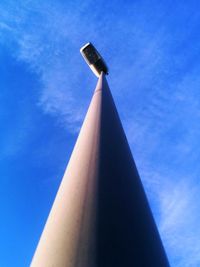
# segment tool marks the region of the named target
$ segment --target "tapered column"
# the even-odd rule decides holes
[[[32,262],[31,267],[170,267],[155,223],[139,176],[126,137],[104,74],[101,74],[85,119],[66,171],[47,221]]]

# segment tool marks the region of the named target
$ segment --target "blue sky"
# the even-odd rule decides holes
[[[0,208],[1,212],[0,229],[0,267],[16,267],[29,266],[33,254],[72,150],[97,81],[79,54],[79,48],[88,41],[93,42],[104,57],[110,69],[108,80],[137,165],[155,217],[168,257],[172,267],[200,267],[200,189],[199,185],[200,165],[199,139],[200,133],[200,93],[199,89],[200,79],[200,1],[160,1],[156,0],[124,1],[95,1],[89,0],[61,1],[1,0],[0,5],[0,126]]]

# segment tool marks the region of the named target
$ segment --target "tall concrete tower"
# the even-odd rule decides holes
[[[31,267],[169,267],[169,264],[142,185],[124,132],[104,74],[101,73],[90,105],[78,138],[65,173],[32,261]]]

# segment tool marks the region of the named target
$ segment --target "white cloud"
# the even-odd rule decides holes
[[[161,214],[161,218],[159,228],[167,249],[167,251],[171,259],[176,255],[177,259],[177,265],[175,266],[185,267],[189,266],[194,267],[198,266],[200,263],[200,245],[199,241],[200,231],[199,227],[197,227],[197,222],[200,218],[200,207],[196,202],[198,198],[200,191],[195,185],[190,183],[190,177],[184,177],[181,182],[175,183],[171,182],[171,184],[167,183],[165,185],[160,191],[159,195],[161,207],[160,206]]]
[[[77,32],[77,21],[76,16],[66,9],[64,11],[59,4],[49,5],[45,0],[42,4],[43,8],[39,4],[31,2],[22,2],[17,4],[11,2],[6,7],[2,13],[3,21],[0,25],[3,37],[0,41],[7,45],[7,41],[10,37],[14,41],[15,47],[11,43],[11,49],[17,60],[21,60],[27,63],[30,69],[38,74],[43,88],[41,92],[41,96],[38,103],[46,113],[56,116],[61,123],[73,131],[78,129],[81,121],[86,110],[86,105],[83,100],[79,95],[87,95],[87,91],[84,87],[81,93],[78,93],[82,90],[80,80],[84,78],[78,71],[77,67],[82,61],[79,55],[79,45],[77,48],[77,37],[80,37],[80,31]],[[80,18],[81,7],[75,11],[78,18]],[[71,49],[77,49],[75,53],[71,53]],[[82,23],[79,23],[79,29]],[[82,5],[82,9],[85,5],[85,4]]]

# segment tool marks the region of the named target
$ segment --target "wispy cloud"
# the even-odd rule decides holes
[[[77,27],[77,19],[82,11],[81,6],[84,8],[85,4],[81,5],[79,9],[75,11],[77,18],[72,14],[70,10],[62,10],[62,6],[58,4],[49,5],[46,1],[42,2],[42,8],[39,3],[19,1],[17,4],[11,1],[2,5],[2,21],[0,26],[2,35],[1,42],[10,46],[11,51],[17,60],[21,60],[29,64],[30,71],[38,73],[41,82],[43,86],[43,90],[41,92],[41,96],[38,102],[45,112],[56,116],[62,122],[68,125],[68,127],[75,130],[79,125],[86,107],[80,95],[88,94],[84,87],[83,90],[79,81],[82,76],[77,70],[77,65],[80,65],[78,51],[80,45],[77,39],[81,34],[76,29],[81,27],[81,22]],[[77,49],[76,53],[71,53],[71,49]],[[11,40],[10,44],[7,40]]]
[[[169,184],[162,189],[159,195],[161,207],[160,206],[161,211],[160,230],[166,244],[170,258],[173,258],[174,252],[176,250],[176,266],[181,267],[185,266],[197,267],[200,263],[200,248],[199,241],[200,231],[197,226],[197,222],[200,218],[200,208],[197,202],[199,197],[200,189],[195,185],[190,183],[191,177],[183,177],[182,180],[177,183],[173,183]]]

